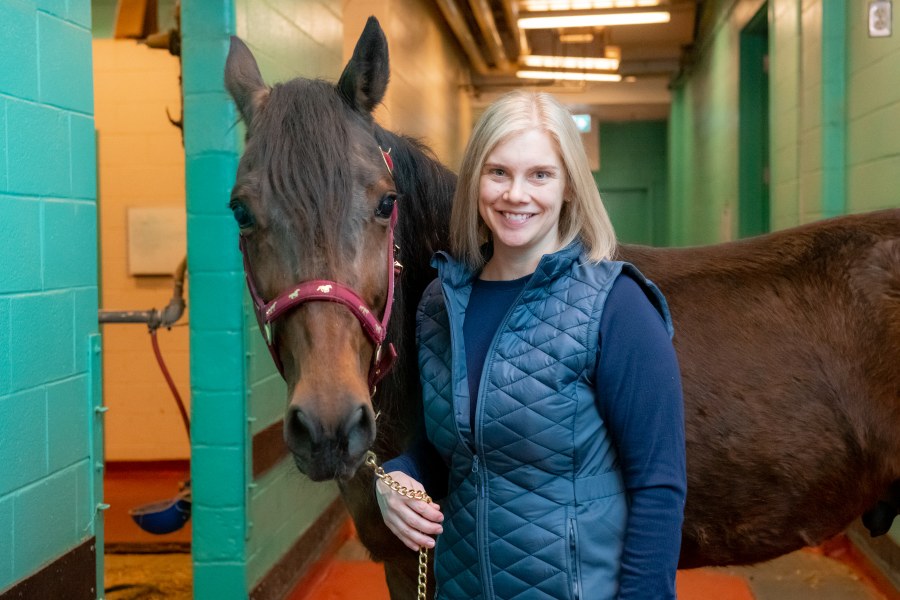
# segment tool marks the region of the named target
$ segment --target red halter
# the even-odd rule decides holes
[[[400,263],[395,261],[394,231],[398,218],[398,209],[395,201],[390,220],[388,235],[388,288],[383,316],[380,322],[363,299],[350,288],[338,282],[327,280],[313,280],[300,283],[282,292],[272,301],[266,302],[257,291],[254,281],[244,238],[240,238],[240,248],[243,258],[245,276],[259,326],[272,357],[280,373],[284,378],[284,369],[273,343],[271,324],[277,319],[305,302],[318,301],[328,301],[342,304],[347,307],[360,323],[365,333],[375,347],[368,377],[369,389],[374,393],[376,384],[390,371],[397,354],[391,342],[384,353],[381,348],[385,340],[394,294],[394,281],[401,268]],[[392,161],[390,155],[382,150],[382,155],[392,176]]]

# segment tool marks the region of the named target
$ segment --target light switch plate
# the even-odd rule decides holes
[[[890,37],[892,34],[892,2],[889,0],[877,0],[869,2],[868,8],[868,28],[870,37]]]

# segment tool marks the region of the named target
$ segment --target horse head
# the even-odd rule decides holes
[[[243,42],[233,37],[225,69],[225,83],[246,125],[246,142],[229,204],[239,226],[249,287],[266,340],[288,386],[288,403],[283,434],[297,466],[313,480],[346,479],[354,474],[375,438],[375,414],[371,400],[372,387],[383,366],[377,329],[386,325],[393,284],[393,227],[396,222],[396,191],[389,157],[376,142],[372,111],[383,99],[389,76],[387,42],[375,18],[370,18],[338,83],[300,78],[269,87],[265,84],[253,55]]]

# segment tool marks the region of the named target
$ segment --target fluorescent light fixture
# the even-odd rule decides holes
[[[541,13],[541,16],[523,16],[518,21],[519,29],[546,29],[588,27],[666,23],[670,21],[671,17],[670,13],[666,11],[649,11],[647,12],[608,12],[586,13],[574,15],[556,15],[550,16],[546,13]]]
[[[521,70],[516,73],[517,78],[528,79],[539,79],[543,80],[552,79],[556,80],[579,81],[614,82],[618,82],[622,79],[621,75],[613,73],[599,73],[568,71],[539,71]]]
[[[524,0],[520,5],[520,10],[529,12],[608,9],[637,8],[642,8],[659,6],[662,2],[661,0]]]
[[[559,39],[560,43],[566,44],[571,43],[591,43],[594,39],[594,35],[591,33],[586,33],[582,34],[560,34]]]
[[[619,67],[619,60],[614,58],[600,58],[534,55],[528,55],[523,57],[523,65],[530,67],[558,69],[616,71]]]

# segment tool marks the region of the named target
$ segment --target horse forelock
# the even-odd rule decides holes
[[[330,83],[318,80],[297,79],[273,86],[264,110],[254,121],[252,135],[244,154],[259,171],[259,181],[263,198],[262,209],[267,211],[279,236],[307,240],[321,252],[319,268],[334,270],[355,260],[366,212],[364,195],[354,190],[354,172],[366,165],[360,147],[365,139],[366,122],[348,108]],[[372,151],[371,163],[380,158]]]

